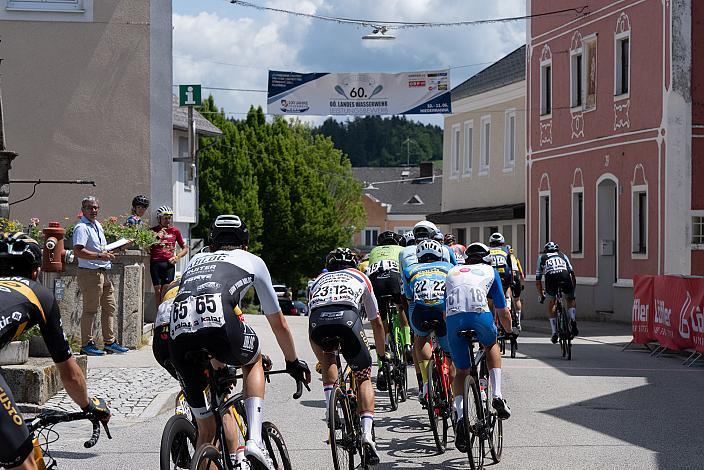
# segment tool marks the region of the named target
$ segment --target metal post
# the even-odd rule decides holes
[[[189,104],[188,109],[188,157],[192,160],[195,155],[195,150],[194,145],[195,147],[194,128],[194,121],[193,106]]]
[[[9,218],[9,194],[10,190],[9,171],[11,168],[11,163],[17,155],[17,153],[6,149],[5,137],[2,102],[2,95],[0,91],[0,217],[5,218]]]

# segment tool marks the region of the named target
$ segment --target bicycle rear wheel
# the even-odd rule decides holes
[[[442,405],[442,384],[440,374],[435,365],[435,360],[432,358],[428,364],[428,388],[427,409],[431,428],[436,447],[439,453],[444,453],[447,443],[447,423],[442,417],[441,407]],[[440,420],[443,419],[443,430],[440,429]]]
[[[205,469],[210,470],[226,470],[221,461],[221,455],[218,449],[210,443],[205,443],[200,445],[196,451],[192,460],[191,461],[190,470],[201,470]]]
[[[351,470],[355,469],[354,458],[356,451],[356,440],[355,425],[352,421],[352,414],[349,408],[349,402],[345,393],[339,386],[335,386],[329,403],[328,414],[329,441],[335,470]]]
[[[484,439],[482,438],[483,408],[480,396],[479,386],[472,376],[466,376],[463,391],[463,412],[466,435],[470,441],[467,447],[467,453],[470,466],[472,470],[482,470],[484,462]]]
[[[183,415],[175,415],[170,417],[165,426],[162,435],[160,450],[160,469],[165,470],[183,468],[189,468],[190,463],[196,449],[196,430],[192,423]]]
[[[292,468],[291,463],[286,444],[281,433],[273,423],[269,422],[264,422],[262,425],[262,438],[272,460],[276,470],[291,470]]]
[[[491,456],[494,462],[498,463],[501,459],[503,447],[503,421],[499,419],[491,403],[493,395],[493,389],[491,385],[491,381],[486,377],[487,382],[486,395],[486,400],[484,405],[485,421],[486,428],[488,435],[488,443]]]
[[[512,337],[510,340],[510,354],[511,358],[515,358],[518,347],[517,346],[517,341],[515,337]]]
[[[395,383],[397,390],[398,402],[405,402],[408,397],[407,386],[408,388],[408,382],[407,367],[403,357],[399,357],[394,366]]]
[[[382,367],[383,367],[387,382],[387,388],[390,401],[390,406],[392,411],[396,411],[398,408],[398,397],[397,393],[396,380],[390,363],[388,361],[383,363]]]

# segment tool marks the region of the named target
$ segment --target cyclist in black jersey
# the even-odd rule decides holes
[[[254,286],[263,310],[286,360],[286,370],[294,378],[308,384],[312,378],[306,362],[298,359],[291,332],[279,306],[268,269],[261,258],[247,251],[249,233],[245,224],[235,215],[219,215],[211,225],[209,252],[200,252],[192,258],[183,274],[171,311],[169,349],[171,360],[181,380],[184,393],[198,424],[198,445],[212,441],[215,430],[215,421],[205,402],[203,393],[208,381],[203,368],[193,358],[193,352],[206,350],[212,357],[211,363],[217,374],[228,364],[241,367],[244,375],[244,390],[248,432],[245,455],[256,459],[269,468],[272,464],[261,438],[263,415],[264,377],[259,340],[254,330],[233,313],[241,298],[250,287]],[[229,415],[222,418],[229,438],[228,448],[236,449],[236,425]]]
[[[576,277],[568,257],[560,251],[557,243],[550,241],[544,247],[544,252],[538,257],[536,275],[536,288],[539,294],[541,303],[548,297],[548,312],[552,333],[551,339],[552,343],[557,343],[558,338],[555,308],[555,303],[558,287],[561,289],[567,302],[567,309],[572,322],[572,335],[576,336],[579,334],[576,321],[576,299],[575,295]],[[545,288],[543,292],[542,279],[543,275],[545,279]]]
[[[62,382],[71,399],[85,411],[91,411],[100,421],[108,422],[110,418],[109,408],[103,399],[88,396],[85,377],[72,354],[62,328],[59,307],[51,291],[37,282],[40,271],[42,252],[37,242],[24,233],[19,232],[11,234],[5,233],[0,238],[0,350],[24,331],[37,324],[56,365]],[[0,467],[31,469],[37,468],[32,455],[33,446],[32,439],[6,382],[0,374],[0,432]]]

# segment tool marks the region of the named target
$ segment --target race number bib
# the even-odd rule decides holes
[[[545,265],[546,266],[545,271],[546,273],[557,272],[565,271],[567,269],[567,265],[565,261],[562,257],[556,256],[555,257],[551,257],[546,260]]]
[[[506,255],[502,253],[490,253],[491,260],[491,264],[498,272],[503,273],[505,272],[505,267],[508,265]]]
[[[399,272],[398,263],[392,260],[381,260],[370,265],[366,270],[366,274],[369,275],[382,271],[392,271]]]
[[[432,304],[436,303],[444,298],[445,288],[445,279],[422,279],[415,283],[413,287],[414,301],[428,304]]]
[[[189,297],[181,301],[174,301],[171,316],[171,338],[175,338],[182,333],[190,333],[195,332],[202,328],[209,327],[222,327],[225,323],[224,311],[223,311],[221,294],[207,293]]]
[[[463,312],[484,312],[489,310],[485,289],[477,287],[463,285],[456,288],[447,296],[447,310],[452,313]]]

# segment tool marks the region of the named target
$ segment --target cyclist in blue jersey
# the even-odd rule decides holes
[[[438,324],[435,328],[437,339],[448,356],[450,352],[444,318],[445,300],[445,282],[447,274],[453,265],[447,261],[443,261],[443,246],[440,242],[430,239],[426,239],[419,242],[416,246],[417,263],[408,267],[404,272],[404,294],[411,307],[409,320],[415,335],[414,346],[421,373],[423,385],[422,389],[419,393],[419,398],[425,399],[427,391],[427,368],[432,352],[429,341],[429,335],[431,331],[425,328],[423,322],[437,320]],[[450,367],[450,377],[454,376],[454,368]]]
[[[470,373],[471,365],[467,338],[457,336],[458,331],[470,329],[475,330],[477,339],[485,348],[492,393],[492,404],[500,419],[508,419],[512,413],[501,393],[501,354],[497,342],[497,330],[493,315],[489,310],[488,299],[492,300],[505,331],[511,331],[511,317],[506,304],[499,274],[491,266],[492,259],[487,246],[481,243],[471,243],[465,253],[467,265],[452,268],[447,276],[446,285],[446,311],[447,333],[456,370],[456,374],[452,387],[455,398],[455,408],[458,415],[458,423],[456,427],[456,448],[462,452],[466,452],[469,441],[463,421],[463,388],[465,379]]]

